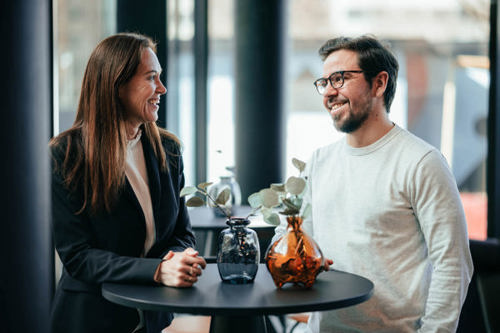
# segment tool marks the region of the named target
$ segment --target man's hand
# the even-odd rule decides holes
[[[202,275],[202,269],[206,268],[206,263],[204,259],[198,256],[198,252],[191,248],[188,248],[182,252],[175,252],[169,251],[163,259],[155,275],[155,281],[168,286],[179,287],[191,287],[194,283],[198,281],[198,276]]]
[[[328,271],[331,265],[333,265],[333,260],[329,259],[326,258],[324,262],[324,266],[323,264],[321,271]]]

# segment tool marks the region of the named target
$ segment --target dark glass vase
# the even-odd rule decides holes
[[[226,223],[230,227],[221,231],[218,241],[217,265],[222,281],[236,284],[252,283],[256,275],[260,258],[260,250],[258,237],[255,231],[246,227],[251,222],[247,219],[243,218],[229,218]]]
[[[312,238],[305,233],[301,228],[302,218],[298,216],[287,216],[288,227],[287,233],[272,244],[269,247],[265,257],[266,265],[271,275],[276,286],[280,288],[286,283],[290,282],[308,288],[312,287],[316,279],[316,276],[321,272],[324,262],[323,255],[319,247]]]

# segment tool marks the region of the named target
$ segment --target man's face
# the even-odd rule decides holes
[[[323,104],[330,114],[337,130],[347,133],[352,133],[361,127],[368,117],[372,108],[372,99],[370,86],[364,77],[363,73],[344,73],[344,85],[340,88],[334,88],[328,83],[326,90],[323,96]],[[323,66],[323,77],[328,78],[332,73],[340,71],[352,71],[361,70],[358,64],[358,56],[356,52],[348,50],[339,50],[330,54],[326,59]]]

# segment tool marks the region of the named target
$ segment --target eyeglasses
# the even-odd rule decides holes
[[[364,71],[360,70],[347,70],[345,71],[338,71],[333,73],[327,78],[320,78],[318,79],[313,83],[316,88],[316,89],[320,95],[324,95],[329,80],[331,86],[336,89],[341,88],[344,84],[344,74],[347,73],[361,73]]]

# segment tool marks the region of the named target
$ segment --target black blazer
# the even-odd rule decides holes
[[[87,210],[78,215],[74,214],[82,207],[83,193],[79,190],[71,192],[63,185],[61,174],[54,164],[61,165],[64,158],[65,146],[51,148],[53,160],[52,183],[52,201],[53,235],[56,248],[64,267],[55,295],[52,308],[52,332],[115,332],[120,333],[131,332],[139,322],[138,310],[113,304],[102,297],[100,287],[103,282],[117,282],[154,284],[153,276],[162,258],[169,250],[182,251],[188,247],[194,247],[195,238],[192,232],[184,199],[179,197],[179,193],[184,185],[183,164],[178,145],[170,139],[162,137],[162,143],[167,153],[169,171],[162,172],[151,145],[144,134],[141,139],[146,163],[156,231],[155,243],[144,258],[140,258],[146,234],[145,221],[142,209],[129,182],[127,180],[112,211],[91,215]],[[172,321],[171,313],[144,311],[147,332],[158,333]]]

